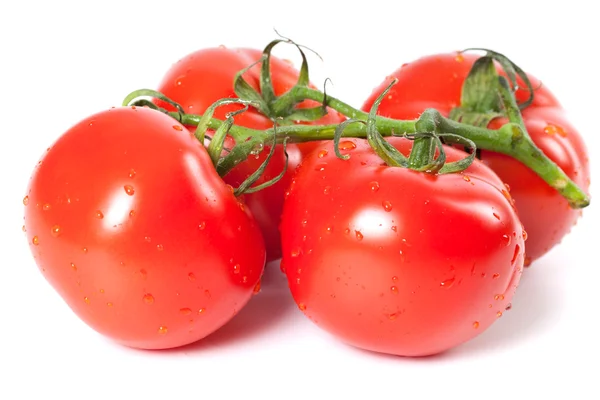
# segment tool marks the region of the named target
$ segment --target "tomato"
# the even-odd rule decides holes
[[[220,47],[199,50],[184,57],[171,67],[162,80],[157,90],[178,103],[189,113],[201,114],[216,101],[223,98],[237,98],[233,86],[235,75],[240,71],[260,59],[262,51],[244,48],[231,49]],[[275,260],[281,256],[279,226],[283,203],[284,194],[292,178],[293,171],[305,155],[317,145],[313,142],[301,144],[288,144],[287,149],[289,156],[288,168],[282,179],[271,187],[252,194],[245,195],[244,199],[260,226],[265,239],[268,260]],[[294,86],[298,78],[298,72],[290,63],[271,56],[272,83],[276,95],[281,95]],[[240,164],[224,177],[225,181],[235,187],[239,186],[246,178],[258,168],[268,155],[269,148],[267,145],[257,157],[251,156],[247,161]],[[241,126],[258,129],[266,129],[273,126],[273,122],[258,111],[252,109],[235,117],[235,123]],[[256,184],[260,184],[278,176],[285,166],[284,151],[280,146],[275,152],[268,167]],[[260,65],[254,67],[243,76],[258,91],[259,89]],[[327,115],[314,123],[329,124],[341,122],[345,117],[330,109]],[[227,112],[241,108],[237,105],[220,107],[215,114],[216,118],[224,119]],[[306,100],[299,107],[314,107],[319,104]],[[158,102],[164,107],[164,103]]]
[[[562,240],[581,215],[581,211],[569,207],[568,203],[558,192],[547,185],[539,176],[515,159],[505,155],[483,150],[480,159],[495,171],[509,186],[521,219],[528,233],[526,265],[541,257]],[[382,102],[378,110],[379,115],[402,119],[415,119],[425,108],[435,108],[447,117],[451,109],[460,105],[461,88],[477,56],[470,54],[449,53],[424,57],[403,66],[391,74],[399,80]],[[579,186],[587,192],[590,184],[589,159],[586,147],[578,131],[568,120],[559,102],[547,87],[532,75],[528,75],[535,90],[534,102],[522,112],[523,118],[529,134],[536,145],[552,160]],[[363,106],[363,110],[369,110],[377,97],[389,84],[388,79],[374,90]],[[490,123],[489,128],[496,129],[508,121],[504,118],[497,118]],[[524,101],[530,94],[524,89],[519,89],[516,93],[518,101]]]
[[[216,172],[205,149],[183,126],[164,114],[150,109],[124,107],[101,112],[84,119],[61,136],[42,158],[33,173],[23,202],[25,206],[25,227],[31,251],[44,276],[75,314],[96,331],[124,345],[147,349],[171,348],[199,340],[217,329],[233,317],[251,297],[264,269],[265,251],[259,227]]]
[[[282,263],[293,297],[299,308],[317,325],[350,345],[373,351],[405,356],[425,356],[445,351],[480,334],[510,307],[510,301],[520,280],[524,258],[524,240],[522,226],[502,182],[490,169],[477,160],[463,173],[435,175],[385,165],[364,139],[343,140],[340,146],[351,157],[345,161],[335,157],[332,144],[324,145],[306,158],[298,169],[285,202],[282,220]],[[413,144],[408,139],[389,140],[406,155]],[[445,148],[449,161],[467,156],[461,150]]]

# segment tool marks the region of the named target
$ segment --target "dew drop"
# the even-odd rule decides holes
[[[127,195],[131,196],[134,195],[135,192],[133,187],[130,185],[126,185],[125,184],[124,189]]]
[[[524,229],[522,232],[522,237],[524,241],[527,241],[528,237],[528,235],[526,231]]]
[[[238,200],[238,205],[241,211],[243,212],[245,211],[245,207],[243,202],[239,201]]]
[[[346,235],[350,234],[350,231],[352,231],[348,228],[347,227],[344,231],[344,232]]]
[[[391,313],[387,315],[387,316],[389,320],[393,320],[397,318],[399,314],[400,313]]]
[[[388,212],[392,211],[392,203],[389,201],[383,201],[382,204],[383,207],[386,212]]]
[[[112,302],[108,302],[106,303],[107,307],[112,307],[113,305],[113,303]]]
[[[306,306],[304,303],[298,303],[298,307],[301,311],[305,311],[307,307]]]
[[[395,232],[397,232],[397,225],[396,227],[395,225],[391,227],[391,230]]]
[[[511,237],[509,235],[503,234],[502,237],[502,241],[504,242],[505,246],[509,246],[511,243]]]
[[[322,158],[326,156],[328,153],[328,151],[323,149],[324,150],[319,151],[318,156],[318,158]]]
[[[44,204],[42,208],[43,208],[44,211],[47,211],[51,209],[51,205],[47,203],[45,204]]]
[[[53,237],[58,237],[61,233],[61,227],[58,225],[54,225],[51,229],[51,233]]]
[[[180,125],[174,125],[172,126],[174,130],[179,131],[183,131],[183,127]]]
[[[77,270],[77,266],[73,263],[71,263],[70,266],[72,270],[72,271],[76,272]]]
[[[327,164],[325,163],[320,163],[322,164],[317,164],[315,168],[315,171],[324,171]]]
[[[39,240],[38,236],[34,236],[32,239],[32,243],[35,245],[39,245]]]
[[[151,242],[151,237],[147,236],[146,237],[145,235],[144,240],[149,243]]]
[[[450,278],[441,282],[439,287],[448,288],[452,287],[455,281],[455,277],[451,277],[453,278]]]
[[[188,280],[193,281],[197,278],[195,276],[191,271],[188,275]]]
[[[186,315],[188,315],[192,314],[192,310],[189,308],[182,308],[179,310],[180,314],[188,316]]]
[[[86,304],[90,304],[90,300],[89,297],[85,296],[87,297],[84,297],[84,301]]]
[[[493,216],[498,220],[500,220],[501,219],[499,215],[497,213],[493,213]]]
[[[258,294],[261,290],[261,283],[259,280],[254,287],[253,290],[253,294]]]
[[[165,326],[160,326],[158,329],[158,333],[162,335],[166,334],[168,332],[168,328]]]
[[[341,150],[352,150],[356,148],[356,144],[354,142],[350,141],[342,141],[341,143],[340,141],[338,148]]]
[[[397,282],[398,281],[398,277],[396,276],[394,276],[391,278],[393,282]]]
[[[150,294],[145,294],[143,297],[143,301],[147,304],[153,304],[155,300],[153,296]]]
[[[457,53],[456,57],[455,55],[455,60],[460,63],[464,61],[464,55],[463,57],[462,53]]]
[[[25,225],[22,225],[22,231],[25,232],[26,232],[26,228]]]
[[[525,256],[524,262],[524,266],[527,267],[529,267],[530,266],[532,262],[532,258],[528,256]]]
[[[514,253],[511,262],[511,264],[514,264],[516,261],[520,252],[520,246],[517,244],[515,247]]]
[[[200,308],[198,311],[198,313],[199,315],[203,314],[206,310],[206,308]]]
[[[234,274],[239,274],[241,270],[241,268],[240,264],[236,264],[233,266],[233,270]]]
[[[129,178],[134,178],[136,174],[136,171],[133,169],[131,169],[129,173]]]
[[[553,135],[557,134],[562,137],[566,137],[567,135],[566,131],[560,126],[552,124],[548,124],[544,129],[544,132],[549,135]]]
[[[247,276],[243,276],[242,279],[242,283],[244,283],[244,284],[248,282],[248,278]]]
[[[494,279],[495,279],[499,278],[500,274],[498,273],[494,273],[492,277]]]
[[[27,196],[26,195],[23,199],[23,205],[27,206],[29,203],[29,197]]]
[[[298,257],[301,253],[301,249],[299,248],[295,248],[295,249],[291,251],[290,255],[293,259],[294,258]]]
[[[357,239],[357,240],[361,241],[364,237],[362,233],[360,231],[356,230],[355,231],[355,235]]]
[[[200,230],[204,230],[206,227],[206,223],[207,222],[203,221],[198,225],[198,227]]]
[[[508,303],[505,308],[506,311],[510,310],[512,308],[512,304],[510,303]]]
[[[498,318],[502,317],[503,313],[500,311],[498,311],[496,315],[497,315]]]
[[[87,253],[88,252],[88,248],[87,247],[83,247],[82,249],[83,253]]]
[[[97,210],[95,216],[97,217],[95,218],[102,219],[104,218],[104,214],[99,210]]]
[[[506,191],[510,193],[511,189],[510,185],[508,183],[504,183],[504,185],[506,189]]]
[[[330,194],[331,186],[326,186],[323,191],[323,192],[325,195],[329,195]]]
[[[133,217],[135,215],[135,211],[134,210],[130,210],[129,215],[129,217]]]
[[[333,231],[333,227],[331,226],[327,226],[326,228],[326,232],[327,234],[331,234]],[[306,237],[307,236],[304,236],[304,241]]]
[[[463,175],[463,180],[467,181],[465,182],[470,182],[471,180],[469,176],[467,175]]]
[[[503,294],[498,294],[494,296],[494,300],[504,300],[504,298],[505,298]]]
[[[158,244],[156,245],[157,251],[162,251],[164,250],[164,246],[162,244]]]
[[[478,329],[480,325],[481,324],[477,321],[473,322],[473,327],[474,329]]]
[[[370,190],[373,192],[377,192],[379,190],[380,186],[378,182],[377,181],[373,181],[371,182],[370,183]]]
[[[399,295],[399,291],[397,287],[395,286],[391,286],[391,288],[390,289],[392,293],[397,295],[398,293]]]

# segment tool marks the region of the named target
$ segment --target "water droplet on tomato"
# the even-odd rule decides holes
[[[233,266],[233,270],[234,274],[239,274],[241,270],[241,268],[240,264],[236,264]]]
[[[391,230],[395,232],[397,232],[397,225],[396,227],[395,225],[391,227]]]
[[[498,220],[500,220],[501,219],[499,215],[497,213],[493,213],[493,216]]]
[[[511,243],[511,237],[509,235],[503,234],[502,237],[502,241],[504,242],[505,246],[509,246]]]
[[[544,129],[544,132],[549,135],[553,135],[557,134],[562,137],[566,137],[567,136],[567,132],[560,126],[552,124],[548,124]]]
[[[394,276],[391,278],[393,282],[397,282],[398,281],[398,277],[396,276]]]
[[[455,281],[455,277],[451,277],[453,278],[450,278],[441,282],[439,287],[448,288],[452,287]]]
[[[188,275],[188,280],[193,281],[197,278],[195,276],[191,271]]]
[[[390,289],[392,293],[397,295],[398,293],[399,295],[399,291],[397,287],[395,286],[391,286],[391,288]]]
[[[185,315],[186,315],[186,316],[191,314],[192,312],[193,311],[189,308],[182,308],[179,310],[180,314]]]
[[[510,193],[511,189],[510,185],[506,183],[504,183],[504,185],[506,189],[506,191]]]
[[[478,329],[480,325],[481,324],[477,321],[474,321],[473,323],[473,327],[474,329]]]
[[[331,234],[333,231],[333,226],[327,226],[326,228],[326,232],[327,234]],[[304,240],[306,240],[306,236],[304,236]]]
[[[462,62],[464,61],[464,57],[462,53],[459,52],[455,57],[455,60],[458,62]]]
[[[177,131],[183,131],[183,127],[180,125],[173,125],[172,128]]]
[[[113,303],[112,302],[108,302],[106,303],[107,307],[112,307],[113,305]]]
[[[492,277],[494,279],[495,279],[499,278],[500,274],[498,273],[494,273]]]
[[[327,195],[330,193],[331,187],[332,186],[326,186],[323,191],[324,194]]]
[[[185,75],[180,75],[182,76],[177,77],[175,81],[175,85],[177,86],[181,86],[183,83],[186,77]]]
[[[162,335],[167,334],[168,330],[169,329],[165,326],[160,326],[158,329],[158,333]]]
[[[130,210],[129,215],[129,217],[133,217],[135,215],[135,211],[134,210]]]
[[[356,144],[354,142],[350,141],[342,141],[341,143],[340,141],[338,148],[341,150],[351,150],[356,148]]]
[[[522,232],[522,237],[524,241],[527,241],[528,237],[528,235],[526,231],[524,229]]]
[[[494,296],[494,300],[504,300],[504,298],[505,298],[503,294],[498,294]]]
[[[397,313],[391,313],[387,315],[387,316],[389,320],[393,320],[397,318],[399,314],[399,313],[395,312]]]
[[[74,263],[70,263],[70,265],[71,269],[75,272],[77,271],[77,267]]]
[[[319,150],[318,157],[318,158],[322,158],[326,156],[328,153],[328,151],[324,149],[320,151]]]
[[[90,300],[89,297],[85,296],[87,297],[84,297],[84,301],[86,304],[90,304]]]
[[[471,180],[469,176],[467,175],[463,175],[463,180],[467,181],[465,182],[470,182]]]
[[[162,251],[164,250],[164,246],[162,244],[158,244],[156,245],[157,251]]]
[[[129,178],[134,178],[136,174],[136,171],[133,169],[131,169],[129,173]]]
[[[126,185],[125,184],[124,189],[127,195],[131,196],[134,195],[135,192],[133,187],[130,185]]]
[[[22,231],[25,232],[26,232],[26,228],[25,225],[22,225]]]
[[[33,244],[35,245],[39,245],[39,239],[37,235],[35,236],[33,236],[32,241]]]
[[[355,229],[355,234],[356,238],[360,241],[365,237],[363,235],[360,231],[356,230]]]
[[[520,247],[518,243],[515,247],[515,248],[511,262],[511,264],[515,264],[516,261],[518,257],[520,252]]]
[[[45,211],[47,211],[51,209],[51,205],[47,203],[43,205],[42,209]]]
[[[97,210],[95,216],[97,217],[95,218],[102,219],[104,218],[104,214],[99,210]]]
[[[261,283],[259,280],[254,287],[253,290],[253,294],[258,294],[260,292],[261,288]]]
[[[383,207],[386,212],[390,212],[392,209],[392,203],[389,201],[383,201],[382,204]]]
[[[83,247],[82,250],[83,253],[87,253],[88,252],[88,248],[87,247]]]
[[[370,190],[373,192],[377,192],[379,190],[380,186],[378,182],[377,181],[373,181],[369,183],[370,187]]]
[[[23,205],[27,206],[29,203],[29,197],[27,196],[26,195],[23,199]]]
[[[58,237],[61,233],[61,227],[58,225],[54,225],[51,229],[51,233],[53,237]]]
[[[532,258],[528,256],[525,256],[524,262],[524,266],[527,267],[529,267],[530,266],[532,262]]]
[[[344,231],[345,234],[349,234],[351,230],[348,228],[347,227]]]
[[[328,165],[325,163],[320,163],[322,164],[317,164],[315,167],[315,171],[324,171],[326,166]]]
[[[155,300],[153,296],[154,295],[152,295],[148,293],[143,296],[143,301],[147,304],[153,304]]]
[[[298,303],[298,307],[301,311],[305,311],[307,307],[306,306],[304,303]]]
[[[106,293],[105,292],[105,290],[103,289],[99,289],[99,292],[102,294]]]
[[[292,250],[290,254],[293,258],[297,257],[301,254],[301,250],[300,248],[296,248]]]
[[[243,202],[242,201],[238,201],[238,205],[241,211],[243,212],[245,211],[245,207]]]
[[[498,318],[502,317],[503,313],[500,311],[498,311],[496,315]]]
[[[510,303],[508,303],[505,308],[506,311],[510,310],[512,308],[512,304]]]
[[[199,315],[203,314],[206,310],[206,308],[200,308],[198,311],[198,313]]]

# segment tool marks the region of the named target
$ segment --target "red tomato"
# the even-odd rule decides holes
[[[405,356],[425,356],[445,351],[480,334],[508,309],[522,272],[524,241],[522,227],[501,180],[488,168],[477,160],[463,173],[432,175],[403,168],[388,167],[373,151],[364,139],[343,140],[340,147],[352,156],[346,161],[336,158],[331,144],[324,145],[306,158],[298,169],[285,204],[282,219],[282,262],[292,294],[300,309],[317,325],[353,346],[373,351]],[[412,143],[405,139],[391,139],[391,143],[407,155]],[[465,152],[446,147],[449,161],[465,157]]]
[[[542,256],[561,241],[581,215],[581,211],[570,208],[567,201],[555,190],[550,187],[538,176],[518,161],[508,156],[484,150],[480,153],[482,161],[496,172],[509,186],[521,219],[529,235],[526,251],[526,265]],[[415,119],[425,108],[435,108],[447,117],[452,108],[460,105],[461,88],[477,56],[470,54],[451,53],[424,57],[404,66],[391,74],[399,80],[382,102],[378,110],[379,115],[402,119]],[[578,131],[568,120],[562,107],[549,89],[533,76],[528,75],[536,91],[533,103],[522,112],[527,130],[535,144],[551,159],[578,185],[585,191],[589,190],[590,176],[587,149]],[[389,84],[388,79],[374,90],[363,106],[363,110],[369,110],[377,97]],[[505,118],[497,118],[490,123],[489,127],[495,129],[507,122]],[[517,92],[517,99],[523,102],[530,94],[525,90],[520,88]]]
[[[264,268],[265,250],[259,228],[217,174],[204,147],[180,124],[162,113],[144,108],[118,108],[92,115],[74,126],[61,136],[43,157],[33,173],[25,199],[25,226],[30,247],[38,266],[48,281],[77,315],[93,329],[127,346],[150,349],[170,348],[187,344],[203,338],[230,320],[249,300]]]
[[[189,113],[201,114],[216,101],[223,98],[236,98],[233,86],[235,75],[240,71],[260,59],[262,51],[251,49],[229,49],[221,47],[200,50],[186,56],[173,65],[164,77],[157,90],[178,103]],[[288,168],[284,177],[274,185],[264,190],[243,197],[260,226],[265,239],[268,261],[281,257],[279,225],[285,191],[289,185],[295,168],[306,154],[317,146],[313,142],[301,144],[288,144],[287,149],[289,156]],[[272,56],[271,61],[272,83],[276,95],[281,95],[294,86],[298,78],[298,71],[289,63]],[[237,187],[260,166],[270,151],[268,145],[259,156],[253,157],[242,163],[224,177],[225,182]],[[258,129],[266,129],[273,126],[272,121],[254,109],[235,117],[235,123],[241,126]],[[282,148],[278,147],[266,171],[256,184],[260,184],[278,176],[284,168],[285,160]],[[260,66],[255,66],[243,76],[257,90],[259,90]],[[338,123],[345,118],[331,109],[326,116],[315,123],[322,124]],[[215,114],[216,118],[224,119],[227,112],[241,108],[237,105],[220,107]],[[316,107],[317,103],[306,101],[299,106],[304,107]],[[163,102],[158,103],[166,108]]]

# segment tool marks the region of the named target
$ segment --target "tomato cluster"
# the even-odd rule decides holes
[[[34,170],[25,197],[25,230],[31,251],[41,272],[74,312],[93,329],[127,346],[148,349],[172,348],[200,340],[228,322],[259,289],[266,261],[280,259],[297,307],[316,324],[351,345],[374,351],[407,356],[421,356],[443,352],[480,334],[509,309],[525,265],[543,255],[566,235],[580,214],[533,172],[511,157],[485,150],[468,168],[456,173],[441,174],[388,166],[367,140],[358,138],[292,143],[248,157],[221,178],[203,144],[194,135],[195,126],[183,125],[167,113],[150,107],[124,106],[96,113],[75,124],[48,149]],[[422,58],[393,72],[399,83],[384,96],[377,114],[398,119],[415,119],[427,108],[435,108],[445,115],[460,103],[461,88],[476,57],[443,54]],[[261,50],[217,47],[191,53],[172,66],[156,90],[180,105],[185,113],[200,115],[219,99],[237,97],[233,83],[237,73],[261,59]],[[559,104],[546,87],[541,87],[522,116],[533,141],[583,189],[589,186],[588,158],[582,138],[564,116]],[[271,56],[271,85],[276,97],[288,92],[298,82],[299,72],[289,63]],[[262,165],[269,153],[271,157],[256,185],[272,180],[286,169],[279,181],[260,191],[239,195],[233,191]],[[262,130],[273,127],[274,119],[252,108],[236,116],[235,125]],[[339,124],[347,117],[330,108],[321,119],[291,123],[311,125]],[[259,63],[242,74],[246,82],[260,93],[261,68]],[[399,137],[387,139],[389,144],[408,157],[415,141]],[[466,158],[465,150],[443,145],[448,163]],[[223,120],[241,105],[218,107],[213,117]],[[366,101],[363,108],[367,112],[386,88],[387,80]],[[153,103],[168,112],[176,108],[158,99]],[[315,107],[320,104],[306,99],[297,108]],[[492,129],[507,121],[498,117],[489,124]],[[518,90],[517,99],[527,95]]]

